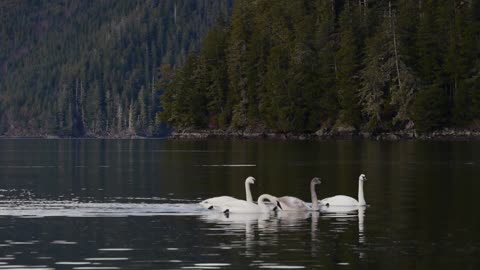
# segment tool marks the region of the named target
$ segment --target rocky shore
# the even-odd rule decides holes
[[[447,128],[433,132],[423,133],[418,133],[414,130],[376,133],[360,132],[351,128],[339,128],[335,129],[321,129],[313,133],[285,133],[245,130],[241,131],[237,130],[189,130],[173,131],[169,137],[173,139],[197,139],[220,138],[265,139],[292,140],[311,140],[334,139],[363,139],[395,141],[396,140],[424,140],[447,139],[466,139],[464,138],[480,139],[480,131],[461,129],[451,129]]]
[[[284,133],[250,129],[242,130],[198,130],[194,129],[174,130],[168,135],[163,137],[158,137],[142,136],[130,133],[114,134],[105,134],[101,135],[95,134],[87,134],[81,137],[62,136],[46,134],[10,134],[0,135],[0,138],[35,138],[54,139],[77,138],[104,139],[142,139],[157,138],[180,139],[199,139],[222,138],[251,139],[295,140],[315,140],[338,139],[363,139],[389,141],[402,140],[435,140],[476,139],[480,139],[480,130],[476,129],[458,129],[448,128],[426,133],[417,133],[414,129],[390,132],[371,133],[367,132],[359,131],[354,128],[346,127],[337,127],[335,128],[322,128],[313,133]]]

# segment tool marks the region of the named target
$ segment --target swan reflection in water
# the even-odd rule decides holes
[[[218,212],[208,212],[204,215],[200,216],[200,220],[206,223],[216,225],[212,228],[206,229],[220,235],[228,234],[237,236],[244,233],[244,243],[239,243],[237,240],[229,243],[220,243],[220,245],[228,246],[232,248],[237,247],[245,247],[245,256],[254,257],[261,255],[255,250],[260,250],[262,246],[274,245],[280,243],[282,237],[291,237],[292,234],[301,234],[306,231],[310,231],[312,242],[312,253],[314,253],[318,245],[313,243],[318,241],[317,232],[318,228],[318,222],[320,213],[316,211],[309,212],[305,211],[296,212],[288,211],[279,211],[275,213],[262,213],[240,214],[231,213],[226,215]]]
[[[255,246],[258,241],[255,240],[256,231],[263,231],[274,230],[275,226],[270,226],[269,223],[272,223],[272,214],[268,213],[258,213],[226,214],[219,212],[214,212],[210,211],[205,215],[201,216],[200,220],[210,224],[214,224],[218,226],[213,230],[225,233],[237,235],[244,232],[245,236],[245,242],[244,244],[246,256],[255,256]],[[234,246],[238,246],[238,242],[226,244],[225,245],[230,247]]]
[[[334,219],[338,221],[337,225],[344,225],[346,226],[353,221],[358,220],[358,245],[366,245],[365,229],[365,225],[364,221],[365,217],[366,206],[323,206],[319,209],[323,219]],[[360,258],[364,258],[366,253],[361,250],[363,249],[358,249],[360,250],[359,254]],[[340,231],[346,229],[339,226],[336,228]]]
[[[347,206],[331,207],[323,207],[318,211],[281,211],[266,213],[248,213],[236,214],[234,213],[226,214],[214,211],[208,211],[199,217],[201,221],[215,226],[206,229],[219,235],[243,235],[242,240],[218,244],[232,248],[245,248],[245,255],[251,257],[256,256],[256,250],[260,250],[262,246],[278,244],[283,237],[291,237],[295,234],[301,237],[305,232],[309,232],[311,244],[310,247],[312,256],[318,256],[323,241],[328,241],[329,235],[344,232],[350,229],[353,222],[358,223],[358,244],[364,245],[366,240],[364,232],[365,227],[364,223],[365,211],[366,207],[362,206],[355,206],[349,207]],[[321,232],[320,229],[325,224],[334,225],[327,231]],[[360,258],[364,257],[364,253],[360,249]]]
[[[359,234],[364,234],[364,221],[366,206],[327,206],[329,207],[322,206],[320,209],[320,213],[325,217],[337,218],[346,220],[358,218],[358,222]]]

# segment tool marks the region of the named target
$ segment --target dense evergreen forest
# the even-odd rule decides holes
[[[163,63],[173,68],[184,62],[188,53],[199,51],[203,37],[218,18],[229,17],[233,1],[189,0],[113,0],[91,1],[65,0],[39,1],[31,0],[0,0],[0,135],[15,136],[43,136],[48,135],[71,136],[117,136],[143,135],[152,136],[162,134],[162,124],[157,115],[160,110],[159,68]]]
[[[64,0],[45,1],[23,0],[0,1],[0,135],[15,136],[133,136],[160,136],[169,127],[179,130],[207,130],[310,133],[319,130],[345,130],[380,132],[404,130],[429,131],[452,127],[480,130],[480,0],[236,0],[220,1],[198,0],[122,0],[86,1]]]
[[[218,21],[206,35],[201,53],[188,56],[183,67],[175,70],[167,66],[162,69],[162,79],[158,86],[166,90],[160,100],[164,111],[158,116],[179,130],[191,129],[240,130],[283,132],[314,132],[318,130],[339,128],[367,132],[383,132],[403,130],[430,131],[448,127],[480,129],[480,0],[393,0],[389,1],[371,0],[235,0],[230,22]]]

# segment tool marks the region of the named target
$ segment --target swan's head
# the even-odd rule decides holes
[[[316,185],[317,184],[321,184],[321,179],[317,177],[314,177],[311,181],[311,183]]]
[[[359,181],[367,181],[367,179],[365,175],[366,174],[361,174],[359,177]]]
[[[248,178],[247,176],[246,183],[250,184],[254,184],[256,179],[254,177],[250,176]]]

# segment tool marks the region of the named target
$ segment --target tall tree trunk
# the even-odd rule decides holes
[[[402,87],[400,74],[399,61],[397,45],[395,20],[395,16],[396,15],[392,14],[391,5],[391,1],[389,1],[389,13],[391,25],[391,28],[393,40],[394,49],[395,61],[397,75],[398,85],[399,88],[398,91],[401,91]]]
[[[130,104],[129,108],[128,123],[128,131],[129,133],[133,133],[133,127],[134,125],[133,120],[134,122],[133,117],[133,101],[131,101]]]

